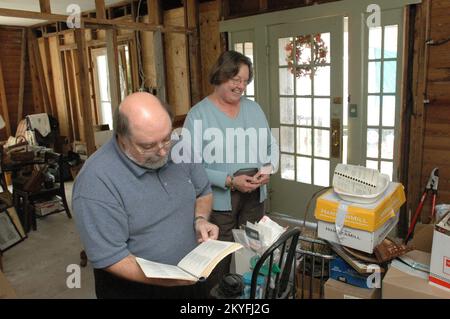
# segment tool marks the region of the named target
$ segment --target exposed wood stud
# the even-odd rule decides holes
[[[21,56],[19,80],[19,91],[18,106],[17,123],[18,125],[23,116],[23,107],[25,79],[26,54],[27,47],[26,28],[22,29],[21,48]]]
[[[5,124],[5,127],[7,136],[11,136],[11,127],[9,117],[9,112],[4,82],[2,62],[0,58],[0,101],[2,108],[2,113]]]
[[[75,29],[75,38],[77,46],[77,54],[79,71],[80,87],[80,92],[79,92],[81,108],[83,112],[83,125],[84,133],[88,156],[95,152],[95,146],[94,137],[92,116],[92,112],[90,100],[90,93],[89,76],[88,63],[86,55],[86,45],[84,33],[83,29]]]
[[[51,11],[50,0],[39,0],[40,8],[41,12],[44,13],[49,13],[50,15]]]
[[[188,47],[187,56],[187,60],[189,65],[190,89],[190,106],[194,105],[203,98],[202,78],[201,71],[201,50],[200,46],[199,23],[199,11],[198,0],[184,0],[185,20],[185,28],[193,32],[187,36]]]

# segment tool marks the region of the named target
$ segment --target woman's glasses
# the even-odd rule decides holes
[[[234,85],[238,85],[242,83],[245,85],[243,86],[247,86],[249,82],[248,80],[243,80],[239,77],[233,77],[235,78],[231,78],[230,80]]]

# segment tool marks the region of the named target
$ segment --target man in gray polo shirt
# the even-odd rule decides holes
[[[115,115],[115,136],[88,159],[76,179],[73,191],[73,207],[76,223],[89,260],[93,263],[97,298],[198,298],[207,296],[206,283],[194,284],[178,280],[147,278],[137,264],[135,257],[140,257],[152,261],[175,265],[200,242],[209,238],[217,239],[218,227],[208,222],[209,215],[212,207],[212,196],[210,184],[201,164],[185,163],[175,164],[170,157],[172,125],[168,112],[156,97],[147,93],[135,93],[124,99]]]

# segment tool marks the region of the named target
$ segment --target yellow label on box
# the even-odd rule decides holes
[[[394,217],[396,213],[406,200],[403,186],[399,183],[391,182],[383,197],[371,204],[361,204],[348,202],[343,200],[332,190],[331,190],[320,196],[317,200],[315,212],[315,218],[326,222],[335,223],[338,208],[341,203],[348,205],[347,212],[344,222],[344,226],[372,232],[376,230],[384,224],[388,220]]]

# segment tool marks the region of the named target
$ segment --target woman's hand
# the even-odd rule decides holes
[[[255,183],[254,177],[246,175],[240,175],[233,178],[233,184],[234,188],[243,193],[249,193],[255,190],[261,186],[259,185],[261,185],[259,181]]]
[[[264,173],[260,171],[255,175],[253,177],[253,183],[256,183],[262,185],[268,184],[270,180],[270,174],[264,174]]]

